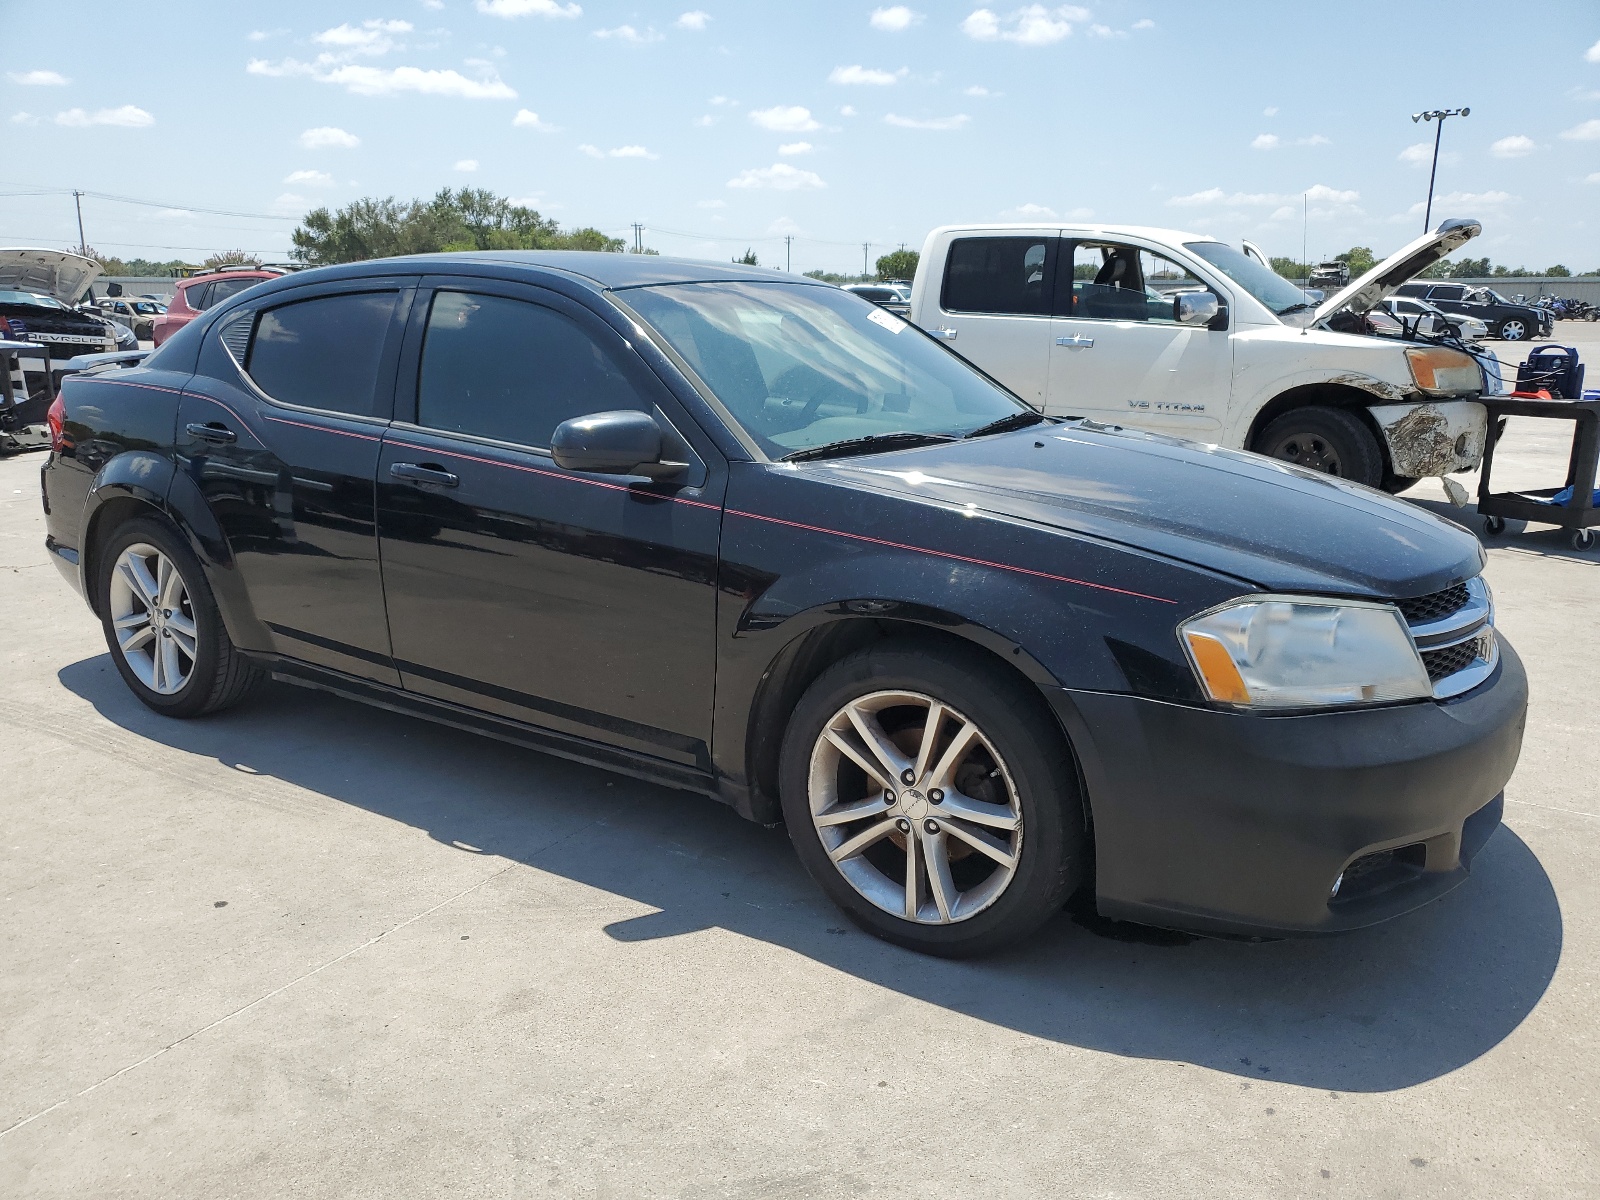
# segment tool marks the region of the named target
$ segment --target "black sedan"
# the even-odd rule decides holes
[[[1527,688],[1520,662],[1495,630],[1478,541],[1457,526],[1365,488],[1258,457],[1085,422],[1046,420],[919,329],[840,289],[757,269],[619,255],[496,252],[380,261],[317,270],[255,286],[192,322],[139,366],[71,376],[51,417],[56,446],[44,471],[49,554],[99,614],[116,668],[144,704],[178,718],[233,705],[272,675],[711,796],[762,823],[784,822],[806,869],[852,918],[881,937],[939,954],[979,953],[1029,932],[1084,888],[1106,916],[1222,934],[1317,932],[1361,927],[1414,908],[1458,884],[1496,825],[1521,742]]]
[[[1550,337],[1553,327],[1553,319],[1547,310],[1512,302],[1490,288],[1469,286],[1457,283],[1435,283],[1413,282],[1399,287],[1397,296],[1423,300],[1444,312],[1473,317],[1484,322],[1494,338],[1511,341]]]

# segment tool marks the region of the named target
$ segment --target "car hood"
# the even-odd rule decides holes
[[[936,503],[1128,545],[1243,580],[1265,590],[1392,598],[1430,594],[1479,573],[1484,561],[1477,538],[1454,523],[1371,489],[1251,454],[1088,422],[1069,423],[867,457],[811,463],[802,469],[831,473],[843,483],[916,496]]]
[[[98,262],[78,255],[46,249],[24,248],[0,248],[0,289],[26,291],[47,295],[72,307],[104,270]]]
[[[1324,322],[1345,308],[1361,316],[1421,272],[1481,233],[1481,223],[1467,219],[1451,219],[1443,222],[1434,230],[1419,237],[1323,301],[1312,314],[1311,323]]]

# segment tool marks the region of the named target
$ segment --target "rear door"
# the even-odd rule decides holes
[[[954,350],[1010,388],[1031,405],[1044,409],[1051,356],[1051,301],[1058,241],[1055,230],[989,235],[957,236],[949,245],[942,279],[933,282],[938,291],[936,305],[922,325],[933,335],[947,341]]]
[[[1052,415],[1086,416],[1196,440],[1212,440],[1221,429],[1231,391],[1233,348],[1227,331],[1179,324],[1174,318],[1173,297],[1180,292],[1213,290],[1208,283],[1176,260],[1129,242],[1086,238],[1064,243],[1057,275],[1056,307],[1060,315],[1052,321],[1053,354],[1049,373],[1048,410]]]
[[[396,662],[407,690],[692,767],[708,768],[715,657],[716,566],[725,475],[719,456],[625,339],[599,317],[570,299],[537,287],[493,280],[439,278],[418,293],[402,363],[396,422],[383,443],[377,478],[383,576]],[[569,418],[618,408],[653,411],[692,470],[680,479],[662,483],[565,471],[554,463],[547,446],[555,426]]]
[[[392,685],[400,682],[391,662],[379,569],[373,483],[381,438],[391,412],[395,371],[414,278],[371,278],[275,293],[260,304],[228,313],[206,333],[198,369],[180,401],[176,439],[180,463],[215,514],[252,609],[270,637],[272,649],[284,656]]]

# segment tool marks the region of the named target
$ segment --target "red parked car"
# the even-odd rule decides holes
[[[178,281],[174,295],[166,313],[158,317],[154,323],[153,342],[157,347],[201,312],[257,283],[284,275],[284,270],[273,268],[241,268],[215,271]]]

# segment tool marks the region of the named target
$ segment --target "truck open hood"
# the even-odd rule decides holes
[[[70,307],[75,305],[93,282],[104,273],[99,262],[75,254],[40,248],[0,248],[0,289],[24,291],[47,295]]]
[[[1481,233],[1481,223],[1468,219],[1449,219],[1407,245],[1323,301],[1312,314],[1311,324],[1324,322],[1343,309],[1362,316],[1421,272]]]

